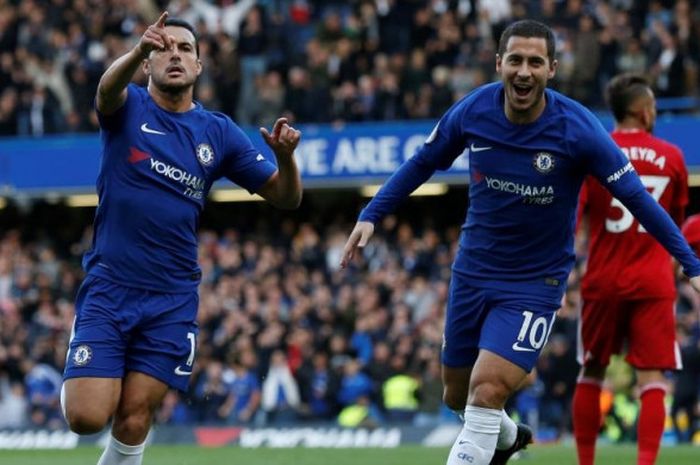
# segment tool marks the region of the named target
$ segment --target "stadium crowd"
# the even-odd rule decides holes
[[[205,66],[196,88],[196,98],[210,109],[219,109],[244,125],[269,126],[277,115],[284,114],[294,122],[333,122],[437,118],[458,98],[493,77],[496,42],[507,22],[526,17],[542,20],[556,30],[560,65],[554,86],[589,106],[601,105],[602,86],[614,74],[624,71],[644,72],[652,78],[659,97],[693,96],[697,94],[700,22],[699,2],[687,0],[627,1],[543,0],[539,1],[477,0],[243,0],[233,1],[187,0],[0,0],[0,135],[40,136],[48,133],[97,131],[97,123],[92,103],[99,77],[110,62],[130,48],[162,9],[195,23],[200,33],[200,57]]]
[[[234,228],[201,230],[200,262],[203,271],[199,316],[198,352],[195,374],[188,393],[170,392],[156,419],[161,424],[211,424],[286,425],[296,422],[321,422],[348,426],[394,424],[432,425],[457,419],[441,405],[442,387],[439,374],[439,360],[448,278],[459,229],[456,223],[429,222],[405,223],[390,215],[384,222],[362,258],[348,270],[339,270],[338,263],[349,224],[347,219],[322,220],[305,213],[305,222],[290,218],[269,219],[269,207],[249,205]],[[79,257],[92,240],[89,227],[76,243],[70,243],[71,234],[50,234],[47,229],[35,228],[41,211],[33,211],[23,220],[24,230],[6,228],[0,237],[0,427],[64,427],[59,405],[61,374],[74,311],[74,297],[82,276]],[[579,266],[574,273],[547,347],[539,361],[533,383],[516,397],[510,410],[540,430],[543,438],[554,439],[570,431],[570,401],[579,368],[574,357],[579,304]],[[674,408],[686,409],[680,439],[690,439],[691,431],[687,421],[697,409],[700,380],[700,300],[680,282],[678,330],[687,369],[669,378],[670,385],[676,383]],[[609,428],[621,439],[633,431],[635,412],[628,411],[632,380],[624,370],[615,370],[610,380],[611,407]],[[430,204],[413,205],[413,213],[436,207]],[[261,220],[244,226],[251,215]]]
[[[162,9],[196,24],[200,32],[200,56],[205,65],[196,88],[197,100],[232,116],[240,124],[270,125],[276,115],[285,114],[294,122],[338,122],[435,118],[463,94],[492,78],[496,39],[508,21],[528,16],[551,24],[557,32],[560,66],[554,86],[589,105],[600,106],[601,86],[618,71],[642,71],[652,77],[659,97],[695,96],[698,85],[700,1],[560,1],[378,0],[374,1],[250,0],[211,2],[203,0],[46,0],[0,0],[0,135],[40,136],[49,133],[97,131],[92,103],[99,76],[114,58],[125,52]],[[447,285],[459,224],[403,224],[390,216],[360,262],[345,272],[337,268],[349,220],[263,222],[263,231],[221,227],[201,230],[200,261],[203,271],[200,299],[197,369],[188,394],[169,393],[156,419],[162,424],[190,423],[276,425],[300,421],[325,421],[351,426],[402,422],[422,425],[456,420],[442,408],[439,360]],[[89,228],[78,242],[47,234],[51,224],[28,235],[26,229],[0,228],[0,427],[65,427],[58,403],[62,369],[73,316],[75,294],[81,280],[80,256],[91,243]],[[575,358],[576,323],[580,300],[578,285],[583,259],[574,273],[548,345],[539,362],[535,379],[515,400],[511,409],[531,424],[561,434],[570,430],[570,402],[578,370]],[[679,281],[678,332],[687,369],[668,379],[675,387],[672,411],[682,410],[679,439],[688,441],[696,425],[700,379],[700,300]],[[631,397],[629,375],[621,368],[610,384],[610,426],[621,437],[634,432],[625,398]],[[36,222],[35,213],[23,213],[22,221]],[[264,219],[268,210],[255,210],[251,214]]]

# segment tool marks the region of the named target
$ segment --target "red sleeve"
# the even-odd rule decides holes
[[[581,221],[587,207],[588,200],[589,194],[589,189],[588,184],[590,181],[590,177],[586,177],[582,185],[579,195],[576,222],[576,232],[578,233],[579,228],[581,225]]]
[[[669,213],[677,225],[680,227],[685,219],[685,210],[689,200],[688,175],[687,169],[684,160],[683,152],[674,147],[677,157],[679,161],[677,169],[677,175],[674,181],[677,187],[674,191],[674,195]]]

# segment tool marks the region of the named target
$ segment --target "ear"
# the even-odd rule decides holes
[[[150,76],[150,64],[149,59],[144,59],[142,62],[142,69],[144,73],[146,76]]]
[[[653,126],[654,116],[653,114],[654,110],[650,105],[646,105],[640,114],[642,119],[642,122],[645,128],[649,128]]]
[[[550,68],[548,74],[548,79],[552,79],[555,76],[557,67],[558,67],[558,60],[554,59],[550,64]]]
[[[203,69],[202,63],[200,59],[197,59],[197,69],[196,73],[198,77],[201,73]]]
[[[502,57],[498,54],[496,54],[496,71],[499,75],[501,73],[502,59]]]

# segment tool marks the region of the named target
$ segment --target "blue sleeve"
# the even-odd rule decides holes
[[[220,169],[221,175],[247,190],[251,193],[255,193],[277,170],[276,165],[263,156],[254,146],[247,135],[234,123],[227,117],[223,138],[223,149],[224,157]]]
[[[131,83],[127,85],[127,97],[125,103],[113,113],[108,115],[104,115],[97,110],[95,98],[94,105],[99,125],[103,130],[113,131],[120,128],[127,119],[133,108],[141,105],[147,94],[147,91],[143,88],[135,84]]]
[[[656,202],[643,185],[630,162],[595,117],[591,115],[583,115],[586,119],[581,129],[583,136],[573,138],[576,142],[574,148],[584,159],[588,169],[615,198],[619,199],[648,232],[654,236],[682,265],[686,275],[690,277],[700,275],[700,261],[688,245],[677,226],[666,211]]]
[[[431,177],[436,170],[444,170],[449,168],[457,157],[463,152],[465,139],[462,129],[462,122],[468,100],[462,100],[454,105],[439,121],[423,145],[414,156],[402,164],[398,169],[386,182],[360,215],[358,220],[376,223],[396,208],[407,196]]]

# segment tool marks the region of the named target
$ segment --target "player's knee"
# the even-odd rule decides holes
[[[90,412],[85,409],[77,408],[72,408],[68,405],[65,410],[65,415],[66,421],[71,431],[81,435],[98,433],[105,427],[109,419],[108,415],[98,412]]]
[[[120,436],[139,437],[144,436],[150,428],[151,416],[147,410],[139,410],[116,416],[114,422],[114,430],[119,433]]]
[[[499,409],[503,407],[511,394],[511,389],[504,383],[494,381],[492,382],[482,382],[471,387],[470,392],[469,404],[482,407]]]
[[[580,377],[589,379],[600,380],[602,381],[605,377],[607,366],[603,365],[593,364],[586,364],[581,370]]]

